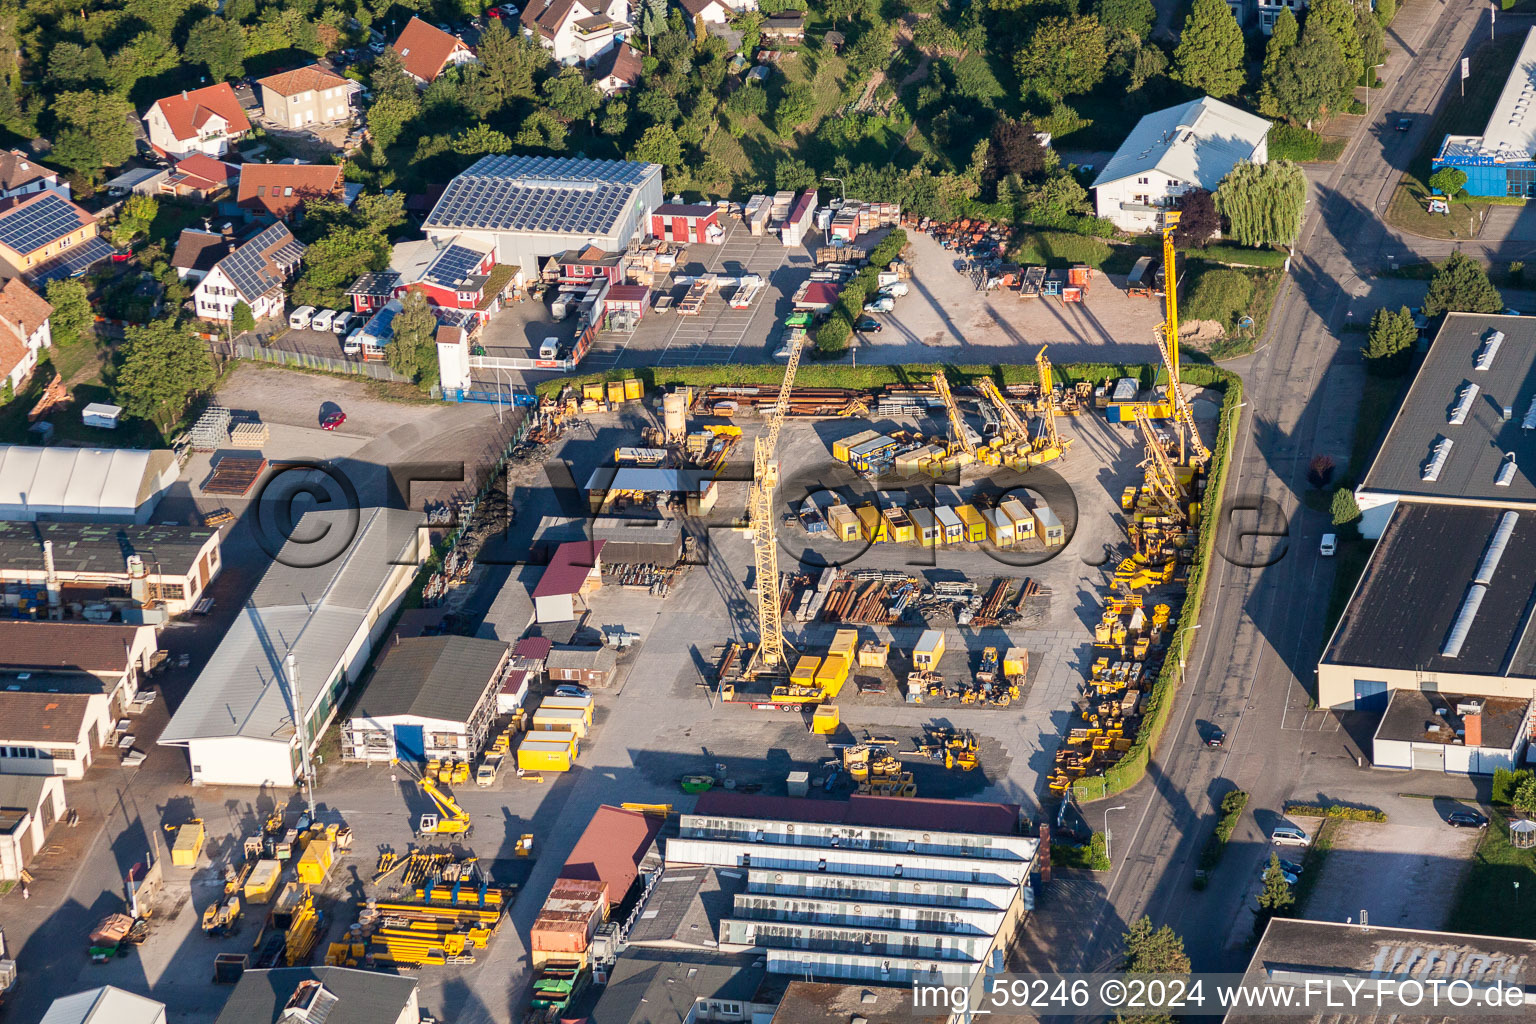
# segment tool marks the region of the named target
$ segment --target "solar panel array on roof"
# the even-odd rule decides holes
[[[481,159],[452,181],[426,220],[426,226],[585,234],[601,234],[612,230],[630,199],[649,175],[656,173],[656,165],[631,162],[552,157],[490,156]]]
[[[427,282],[450,288],[454,287],[473,273],[485,257],[484,253],[459,245],[449,245],[434,258],[424,277]]]
[[[84,222],[79,208],[50,191],[45,191],[39,199],[0,214],[0,242],[19,254],[29,253],[81,227]]]
[[[353,284],[345,294],[352,295],[388,297],[392,294],[393,289],[400,276],[398,272],[393,271],[365,272]]]
[[[107,259],[116,251],[106,239],[96,236],[68,249],[65,253],[39,266],[30,275],[34,284],[44,284],[54,280],[78,276],[92,266]]]
[[[259,297],[282,283],[281,270],[297,263],[304,251],[303,245],[293,238],[284,225],[274,224],[224,258],[217,266],[229,279],[244,299],[251,300]]]

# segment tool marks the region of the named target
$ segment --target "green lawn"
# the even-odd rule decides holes
[[[1356,425],[1349,465],[1342,471],[1342,475],[1358,479],[1363,478],[1374,450],[1386,426],[1398,408],[1409,377],[1389,378],[1367,374],[1359,400]]]
[[[1459,890],[1448,927],[1451,931],[1522,938],[1536,938],[1536,850],[1516,850],[1509,843],[1509,818],[1496,810],[1473,858],[1472,865]]]
[[[1253,322],[1252,328],[1238,328],[1212,345],[1209,354],[1213,360],[1232,359],[1251,352],[1263,334],[1279,288],[1283,278],[1278,270],[1267,269],[1243,270],[1253,283],[1253,293],[1246,312]]]
[[[1427,213],[1425,200],[1431,194],[1426,184],[1430,174],[1431,162],[1447,134],[1478,134],[1483,131],[1512,68],[1525,36],[1523,32],[1509,31],[1498,36],[1495,42],[1484,44],[1471,58],[1471,76],[1465,81],[1465,97],[1456,91],[1433,124],[1395,191],[1384,218],[1390,224],[1421,235],[1442,238],[1465,238],[1474,236],[1487,212],[1487,204],[1452,200],[1447,215]]]

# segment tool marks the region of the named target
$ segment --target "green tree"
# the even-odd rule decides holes
[[[1527,816],[1536,815],[1536,778],[1527,777],[1519,783],[1515,790],[1511,803],[1513,809]]]
[[[393,335],[385,347],[388,366],[398,374],[418,382],[427,361],[425,348],[432,347],[435,355],[435,334],[439,324],[424,293],[414,289],[406,293],[402,303],[402,309],[392,321]]]
[[[1234,95],[1243,87],[1245,81],[1243,36],[1232,10],[1223,0],[1195,0],[1185,20],[1178,45],[1174,52],[1172,78],[1216,98]]]
[[[775,183],[778,190],[797,191],[816,186],[818,181],[815,171],[803,160],[790,156],[781,156],[775,164]]]
[[[358,196],[351,209],[354,220],[361,227],[384,235],[406,222],[405,193],[399,190],[389,193],[368,193]]]
[[[1229,224],[1231,237],[1241,245],[1254,246],[1292,243],[1299,232],[1306,199],[1306,179],[1300,167],[1289,161],[1280,160],[1258,165],[1245,161],[1238,163],[1221,182],[1215,194],[1216,207]]]
[[[1271,853],[1269,864],[1263,876],[1263,886],[1258,896],[1258,904],[1261,910],[1261,917],[1266,919],[1277,916],[1285,916],[1294,905],[1295,899],[1294,894],[1279,863],[1278,854]]]
[[[609,100],[606,106],[604,114],[598,126],[599,130],[603,135],[615,138],[624,135],[628,129],[629,121],[627,100],[616,97]]]
[[[846,21],[867,14],[871,6],[869,0],[822,0],[820,7],[821,13],[832,20],[835,29],[841,21]]]
[[[852,325],[842,312],[837,312],[818,328],[815,334],[815,343],[818,354],[824,358],[835,358],[844,352],[852,335]]]
[[[1481,264],[1460,252],[1453,252],[1442,262],[1437,264],[1422,309],[1424,316],[1433,317],[1449,311],[1484,313],[1500,313],[1505,307],[1501,294],[1492,284]]]
[[[120,248],[127,248],[139,237],[148,233],[151,224],[158,214],[160,204],[153,196],[134,194],[128,197],[120,208],[117,217],[117,222],[111,233],[113,243]]]
[[[382,233],[364,228],[340,226],[308,246],[303,257],[304,272],[292,290],[294,304],[336,308],[345,302],[345,289],[364,272],[383,270],[389,263],[391,247]]]
[[[1383,27],[1390,25],[1396,14],[1398,5],[1396,0],[1376,0],[1375,7],[1375,16],[1379,24]]]
[[[374,61],[369,80],[376,102],[387,97],[399,100],[418,101],[418,91],[415,83],[405,71],[398,52],[388,46]],[[493,30],[499,27],[499,21],[491,26]],[[505,29],[501,29],[501,34],[505,36]]]
[[[1433,173],[1429,179],[1429,186],[1439,194],[1454,198],[1461,193],[1467,182],[1467,174],[1458,168],[1446,166]]]
[[[477,46],[477,56],[486,73],[491,90],[503,103],[515,99],[536,99],[535,77],[549,62],[548,54],[537,42],[518,34],[512,35],[500,19],[494,19]]]
[[[461,133],[453,139],[452,145],[453,151],[461,155],[474,156],[489,154],[504,154],[510,152],[512,145],[511,139],[503,133],[494,129],[483,123],[479,123]]]
[[[679,167],[682,162],[681,144],[676,133],[672,128],[660,125],[656,125],[646,129],[630,154],[632,160],[659,164],[669,169]]]
[[[377,97],[367,112],[367,125],[374,144],[381,149],[387,149],[399,139],[407,123],[417,116],[420,109],[420,102],[414,95],[407,99],[389,95],[382,95]]]
[[[1355,522],[1361,518],[1361,512],[1353,493],[1348,487],[1340,487],[1335,491],[1330,504],[1330,512],[1333,526],[1342,527]]]
[[[1039,22],[1026,45],[1014,55],[1014,65],[1022,89],[1051,100],[1058,100],[1067,95],[1088,92],[1103,79],[1107,57],[1104,29],[1095,16],[1069,18],[1049,17]]]
[[[1261,84],[1260,107],[1266,112],[1298,124],[1308,124],[1338,106],[1341,94],[1347,91],[1345,83],[1348,72],[1336,41],[1324,28],[1309,21],[1296,44],[1271,66],[1266,59],[1267,70]]]
[[[1299,25],[1290,8],[1285,6],[1276,20],[1265,49],[1265,54],[1260,76],[1259,111],[1269,117],[1285,116],[1274,93],[1274,81],[1284,65],[1290,60],[1299,37]]]
[[[134,155],[135,133],[130,119],[134,112],[131,104],[123,97],[93,90],[60,93],[53,101],[53,113],[60,127],[55,145],[54,160],[93,179],[104,167],[118,166]]]
[[[114,53],[108,61],[107,81],[115,92],[126,95],[140,80],[157,76],[178,65],[181,59],[180,52],[175,45],[151,32],[141,32]]]
[[[1418,333],[1412,314],[1406,306],[1397,311],[1381,308],[1374,313],[1369,324],[1368,341],[1361,351],[1369,367],[1377,373],[1397,373],[1406,368],[1403,364],[1403,357],[1410,352],[1417,341]]]
[[[1130,33],[1140,40],[1144,40],[1150,32],[1156,17],[1156,10],[1151,0],[1096,0],[1092,11],[1107,30],[1122,30]]]
[[[1506,769],[1498,768],[1494,771],[1490,801],[1495,804],[1507,805],[1512,803],[1521,785],[1530,779],[1536,778],[1536,773],[1529,769]]]
[[[815,111],[816,99],[812,86],[807,82],[798,82],[790,85],[783,92],[773,114],[773,128],[778,135],[786,138],[792,135],[799,126],[810,120]]]
[[[524,120],[518,134],[514,140],[515,146],[559,151],[565,149],[566,128],[553,114],[546,110],[540,109],[532,112]]]
[[[743,120],[753,117],[761,117],[766,113],[768,104],[767,90],[752,79],[744,83],[728,96],[724,104],[726,110],[734,119]]]
[[[169,426],[185,409],[193,396],[211,387],[216,377],[207,345],[169,316],[141,326],[127,328],[121,350],[124,356],[114,385],[119,402],[131,415],[153,421],[162,428]]]
[[[568,121],[586,121],[593,124],[602,100],[601,94],[587,82],[581,70],[576,67],[569,67],[545,81],[542,89],[550,104],[561,117]]]
[[[55,345],[66,346],[73,344],[80,338],[85,329],[94,323],[94,315],[85,286],[79,279],[60,279],[49,282],[46,288],[46,299],[53,309],[49,319],[52,339]]]
[[[1182,938],[1167,925],[1155,930],[1149,917],[1144,916],[1132,922],[1123,936],[1125,947],[1124,971],[1133,974],[1188,974],[1192,968],[1185,950]]]
[[[1345,76],[1341,86],[1341,93],[1348,93],[1360,79],[1364,72],[1364,50],[1354,7],[1350,0],[1317,0],[1309,5],[1305,21],[1308,28],[1315,26],[1330,35],[1337,44],[1344,63]]]
[[[233,308],[231,315],[231,329],[237,334],[242,334],[255,330],[256,322],[251,307],[242,300],[238,300]]]
[[[640,0],[638,25],[647,42],[647,54],[651,53],[653,38],[664,31],[667,18],[667,0]]]
[[[84,47],[75,42],[65,41],[56,44],[49,55],[47,73],[48,79],[57,87],[65,89],[76,89],[106,82],[108,77],[106,60],[99,46]]]
[[[207,67],[211,80],[220,81],[239,78],[244,75],[244,60],[246,53],[245,29],[238,24],[219,17],[207,17],[196,23],[189,32],[183,54],[185,61],[192,64],[201,64]]]

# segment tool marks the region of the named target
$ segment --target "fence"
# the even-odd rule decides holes
[[[411,383],[410,379],[397,374],[385,362],[356,360],[325,356],[251,344],[243,341],[233,343],[215,341],[214,348],[221,356],[263,361],[277,364],[367,377],[385,381]]]

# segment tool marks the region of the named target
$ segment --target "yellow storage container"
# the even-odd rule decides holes
[[[861,535],[861,525],[859,519],[848,506],[840,504],[831,506],[826,510],[825,517],[830,530],[838,541],[857,541]]]
[[[579,755],[579,738],[574,731],[566,729],[543,729],[528,733],[526,741],[540,743],[554,743],[566,746],[573,759]]]
[[[246,881],[243,891],[244,898],[247,903],[268,903],[277,888],[282,872],[282,867],[279,861],[272,859],[262,859],[257,861]]]
[[[1035,533],[1035,524],[1034,517],[1025,503],[1017,497],[1008,497],[999,502],[998,509],[1005,513],[1013,524],[1016,543],[1024,540],[1033,538]]]
[[[1037,525],[1037,536],[1049,547],[1065,544],[1064,526],[1049,507],[1042,502],[1032,511]]]
[[[595,702],[591,697],[580,698],[574,697],[549,696],[544,698],[540,703],[539,710],[577,710],[582,712],[585,725],[592,725]]]
[[[887,534],[890,540],[895,543],[911,543],[915,538],[915,532],[911,519],[903,509],[893,507],[885,510],[882,514],[887,530]]]
[[[811,686],[815,684],[815,680],[821,661],[820,657],[808,656],[800,656],[790,676],[790,680],[793,685],[806,686]]]
[[[1009,647],[1003,655],[1002,670],[1005,677],[1028,675],[1029,658],[1027,649],[1015,647]]]
[[[836,732],[840,725],[840,715],[837,706],[824,704],[817,707],[813,715],[812,732],[821,735],[830,735]]]
[[[604,394],[604,385],[600,382],[587,383],[582,385],[582,396],[584,400],[590,400],[596,402],[602,401]]]
[[[624,396],[626,400],[640,400],[643,396],[643,384],[638,378],[628,378],[623,381]]]
[[[858,663],[859,667],[878,668],[887,667],[888,661],[889,643],[870,641],[860,648],[858,654]]]
[[[987,535],[986,524],[978,509],[969,504],[955,505],[955,512],[962,522],[964,530],[964,540],[972,542],[980,542],[986,539]]]
[[[824,690],[834,687],[840,687],[846,680],[851,668],[851,661],[840,655],[829,655],[822,662],[815,676],[815,684]]]
[[[945,634],[937,630],[926,630],[921,635],[914,649],[912,659],[914,667],[921,671],[936,670],[945,652]]]
[[[939,543],[948,544],[964,542],[965,536],[965,525],[953,508],[946,506],[939,506],[934,509],[934,516],[940,532]]]
[[[308,885],[319,885],[323,883],[334,861],[334,846],[329,840],[317,839],[309,842],[297,863],[296,870],[298,881]]]
[[[589,715],[583,709],[567,708],[549,708],[541,706],[533,715],[531,722],[534,731],[566,731],[574,733],[578,738],[586,738],[589,726]]]
[[[995,546],[999,548],[1011,548],[1015,541],[1015,533],[1012,521],[1000,508],[987,509],[983,514],[983,518],[986,525],[987,539]]]
[[[841,440],[833,442],[832,450],[834,458],[839,461],[847,462],[851,450],[880,436],[879,431],[868,429]]]
[[[610,403],[614,404],[618,404],[623,402],[625,398],[625,389],[623,381],[612,381],[607,383],[607,398]]]
[[[829,647],[829,654],[841,656],[850,661],[856,656],[858,645],[858,631],[853,629],[840,629],[835,632],[833,640]]]
[[[177,829],[172,851],[172,866],[190,868],[195,867],[203,846],[205,832],[201,819],[193,819]]]
[[[885,542],[888,538],[888,524],[879,510],[871,505],[866,505],[855,510],[863,538],[873,543]]]
[[[942,529],[939,524],[932,509],[917,507],[910,510],[910,517],[913,523],[914,537],[919,544],[930,547],[936,547],[942,540]]]
[[[568,745],[526,740],[518,748],[518,768],[523,771],[542,772],[546,771],[561,772],[571,770],[572,756]]]

